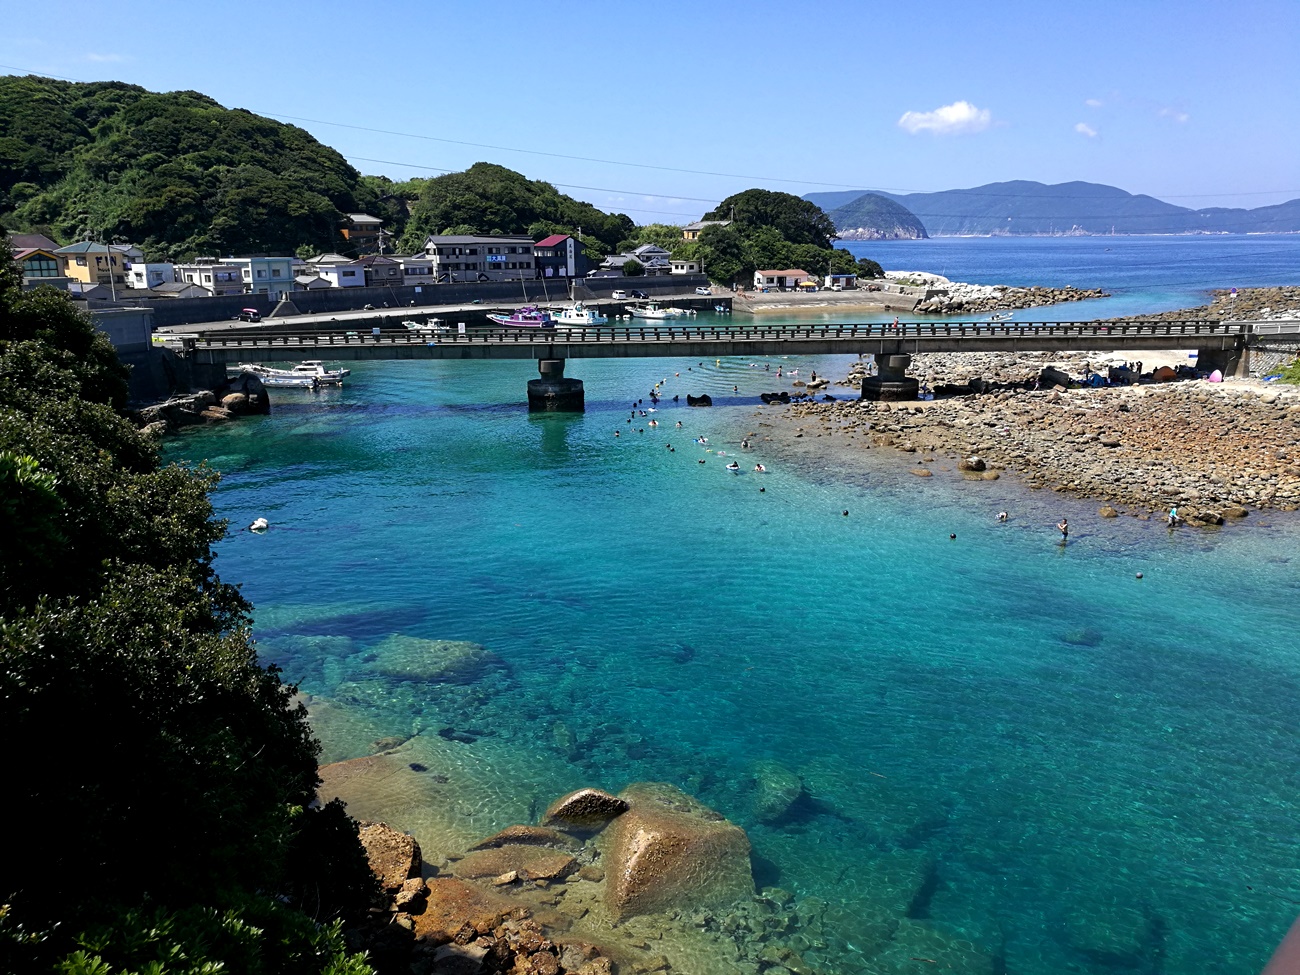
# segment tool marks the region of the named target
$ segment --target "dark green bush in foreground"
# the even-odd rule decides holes
[[[206,498],[212,475],[160,464],[154,447],[122,415],[127,376],[106,339],[54,291],[20,292],[16,269],[6,261],[0,268],[0,708],[10,754],[3,814],[11,852],[0,859],[0,970],[196,972],[219,960],[226,972],[341,972],[365,970],[363,964],[344,961],[338,930],[317,925],[364,911],[374,888],[353,825],[337,804],[313,811],[317,750],[301,708],[274,668],[260,667],[248,631],[248,603],[213,573],[211,545],[224,534]]]

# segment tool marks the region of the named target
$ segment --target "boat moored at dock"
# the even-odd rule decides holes
[[[500,314],[487,314],[488,319],[497,324],[510,328],[555,329],[555,322],[549,312],[538,308],[536,305],[526,305],[518,308],[508,316]]]

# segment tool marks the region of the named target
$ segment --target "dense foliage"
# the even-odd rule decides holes
[[[229,110],[198,92],[153,93],[139,87],[115,82],[82,84],[37,77],[0,76],[0,211],[5,229],[44,232],[63,244],[91,236],[103,239],[119,238],[139,244],[150,259],[175,259],[213,253],[290,252],[303,245],[318,252],[346,248],[341,232],[345,213],[377,208],[385,212],[395,208],[337,152],[319,143],[304,130],[240,110]]]
[[[405,252],[419,251],[429,233],[527,234],[536,239],[552,233],[580,234],[588,255],[597,261],[633,232],[634,222],[624,214],[612,215],[557,191],[551,184],[527,178],[518,173],[498,165],[480,162],[461,172],[424,180],[400,245]]]
[[[759,189],[750,189],[727,198],[714,210],[704,215],[704,220],[731,220],[728,225],[716,224],[705,227],[689,252],[673,254],[699,259],[710,278],[721,283],[748,285],[757,269],[799,269],[818,277],[831,273],[862,273],[872,268],[861,266],[846,250],[832,248],[835,231],[829,217],[816,205],[789,194]]]
[[[0,970],[35,970],[80,945],[89,965],[95,925],[114,927],[134,912],[160,912],[183,930],[198,910],[217,918],[256,902],[259,915],[302,908],[322,920],[364,910],[374,887],[354,827],[337,804],[313,810],[317,749],[300,706],[274,669],[259,666],[249,635],[247,602],[213,572],[211,545],[225,533],[206,498],[212,475],[160,463],[155,447],[122,414],[127,376],[108,341],[53,288],[22,292],[18,269],[0,261],[0,707],[11,748],[4,812],[10,837],[25,836],[30,849],[0,861]],[[310,960],[301,971],[321,971],[339,952],[322,954],[298,935],[315,927],[287,917],[271,926],[288,938],[284,950]],[[232,963],[230,971],[273,970]]]
[[[904,207],[894,201],[875,193],[866,193],[847,204],[830,211],[828,215],[838,230],[847,239],[925,239],[928,235],[924,226],[918,218]]]

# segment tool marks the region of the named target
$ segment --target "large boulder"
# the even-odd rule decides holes
[[[673,909],[686,910],[730,904],[755,893],[749,859],[750,844],[743,830],[670,784],[641,783],[630,786],[621,794],[630,806],[602,835],[602,849],[606,864],[606,906],[615,920]]]
[[[479,850],[470,853],[454,865],[452,873],[464,879],[492,878],[511,873],[524,880],[557,880],[577,871],[579,865],[573,856],[562,851],[545,847],[515,844]]]
[[[565,795],[550,805],[543,817],[543,824],[578,833],[595,833],[630,808],[626,800],[594,788],[583,788]]]
[[[462,641],[430,640],[395,633],[373,648],[369,669],[387,677],[418,682],[463,684],[472,683],[494,672],[505,669],[505,663],[490,651],[478,644]]]
[[[422,867],[422,857],[420,847],[414,838],[383,823],[360,823],[359,837],[372,871],[379,880],[385,891],[391,894],[400,890],[409,878],[418,876]]]

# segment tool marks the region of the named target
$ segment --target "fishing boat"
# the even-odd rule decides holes
[[[565,307],[555,314],[553,319],[555,324],[562,327],[581,328],[604,325],[610,320],[596,311],[587,307],[580,301],[575,301],[571,306]]]
[[[444,333],[449,331],[449,326],[443,323],[440,319],[434,318],[424,322],[412,320],[404,320],[401,324],[410,331],[418,334],[433,333]]]
[[[508,316],[500,314],[487,314],[490,320],[502,326],[513,328],[555,329],[555,323],[548,311],[541,310],[535,305],[525,305],[517,309]]]
[[[1013,316],[1014,312],[1007,312],[1005,313],[994,313],[986,320],[991,323],[997,323],[1009,321]]]
[[[309,388],[322,385],[341,385],[344,378],[350,374],[350,369],[342,368],[333,370],[327,369],[322,360],[305,360],[289,369],[276,369],[260,363],[241,363],[238,368],[242,372],[248,372],[257,375],[265,386]]]
[[[683,317],[686,313],[680,309],[661,306],[658,302],[650,301],[642,305],[632,305],[627,309],[632,316],[654,320],[662,320]]]

